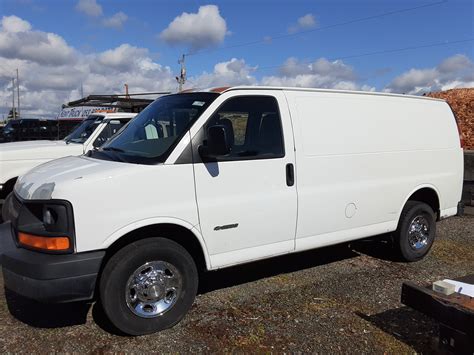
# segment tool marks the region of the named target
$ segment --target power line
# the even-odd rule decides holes
[[[315,32],[333,28],[361,22],[383,17],[389,16],[393,15],[417,10],[421,9],[440,5],[445,3],[449,0],[441,0],[441,1],[403,9],[395,10],[379,14],[350,20],[333,24],[320,27],[313,29],[301,31],[293,33],[283,34],[274,36],[270,36],[270,39],[267,38],[252,41],[211,49],[196,51],[185,54],[189,56],[197,55],[219,51],[264,43],[268,43],[270,41],[278,40],[282,39]]]
[[[427,48],[449,45],[470,42],[474,41],[474,38],[470,38],[468,39],[439,42],[406,47],[382,50],[351,55],[340,56],[338,57],[328,58],[329,61],[341,60],[346,59],[363,57],[390,53],[394,53],[413,50]],[[285,67],[284,63],[283,65],[279,65],[260,67],[255,69],[254,71],[258,71],[279,68]],[[301,63],[295,66],[303,66],[311,64],[311,62],[305,62]]]

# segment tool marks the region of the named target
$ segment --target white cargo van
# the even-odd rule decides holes
[[[6,143],[0,144],[0,200],[2,200],[11,192],[18,177],[34,167],[45,162],[62,157],[73,155],[81,155],[92,149],[100,147],[104,143],[124,125],[132,118],[136,116],[136,113],[95,113],[90,115],[67,137],[63,140],[56,141],[46,140],[30,141]]]
[[[197,291],[199,270],[212,270],[270,257],[392,232],[396,249],[403,260],[416,261],[426,255],[433,244],[437,220],[458,214],[463,174],[463,156],[455,119],[447,102],[428,98],[377,93],[265,87],[233,87],[218,93],[212,91],[175,94],[159,98],[142,112],[121,132],[99,149],[84,156],[63,158],[41,165],[20,178],[8,203],[1,237],[9,241],[2,259],[5,287],[18,293],[42,301],[59,302],[99,298],[110,321],[123,332],[134,335],[150,333],[175,325],[190,309]]]

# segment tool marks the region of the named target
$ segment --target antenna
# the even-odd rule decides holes
[[[185,54],[182,54],[181,60],[180,58],[177,63],[181,65],[180,76],[178,77],[176,77],[176,79],[179,85],[178,91],[181,92],[186,81],[186,75],[185,58]]]

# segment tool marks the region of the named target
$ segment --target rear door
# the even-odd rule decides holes
[[[297,204],[297,196],[293,178],[295,159],[293,136],[289,114],[283,94],[279,92],[256,94],[242,96],[231,92],[230,97],[221,104],[193,140],[194,162],[196,192],[201,230],[214,268],[289,252],[294,250]],[[206,143],[207,128],[214,124],[225,125],[231,136],[232,149],[230,155],[219,158],[214,162],[203,163],[198,154],[198,146]]]

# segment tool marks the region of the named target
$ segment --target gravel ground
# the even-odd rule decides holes
[[[2,289],[0,293],[0,352],[107,352],[111,351],[130,352],[231,352],[302,351],[306,352],[397,353],[429,352],[438,326],[427,317],[399,304],[401,285],[405,279],[425,284],[444,278],[455,278],[474,272],[474,214],[449,219],[438,224],[438,237],[430,254],[423,261],[408,264],[391,261],[385,244],[378,242],[361,242],[276,258],[207,274],[201,285],[201,290],[191,311],[180,324],[173,328],[154,335],[133,338],[111,334],[98,305],[80,304],[48,306],[25,300]]]

